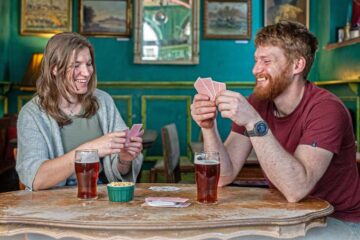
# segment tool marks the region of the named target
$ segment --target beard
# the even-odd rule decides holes
[[[265,78],[268,82],[265,86],[259,85],[261,84],[256,83],[253,93],[255,97],[259,100],[268,100],[272,101],[277,97],[289,86],[291,81],[290,82],[291,77],[287,70],[286,71],[286,67],[281,73],[273,77],[270,75],[266,73],[256,75],[256,79],[261,78]]]

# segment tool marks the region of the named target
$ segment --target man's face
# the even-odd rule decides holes
[[[254,96],[260,100],[273,100],[277,97],[287,88],[291,81],[292,74],[291,73],[291,68],[292,64],[286,59],[284,52],[281,48],[274,46],[260,46],[256,48],[255,57],[255,64],[253,68],[253,73],[256,79],[256,84],[254,90]]]

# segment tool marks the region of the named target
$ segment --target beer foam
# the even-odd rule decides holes
[[[85,159],[77,159],[76,158],[75,163],[82,164],[86,164],[95,163],[99,162],[99,159],[97,158],[89,158]]]
[[[196,158],[195,163],[195,164],[208,165],[215,165],[219,164],[219,161],[213,159],[205,160],[197,160]]]

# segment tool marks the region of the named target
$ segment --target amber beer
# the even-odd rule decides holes
[[[210,157],[205,157],[205,159],[195,159],[195,170],[197,189],[197,198],[198,202],[203,203],[213,203],[217,202],[217,187],[219,179],[220,171],[220,164],[218,159],[206,159]]]
[[[80,199],[97,199],[97,183],[99,172],[99,161],[98,154],[96,150],[83,150],[81,151],[76,151],[75,170],[77,179],[78,191],[77,197]]]

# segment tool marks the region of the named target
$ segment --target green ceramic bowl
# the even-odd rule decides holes
[[[108,184],[107,183],[107,188],[108,192],[109,200],[113,202],[127,202],[133,200],[134,194],[134,187],[135,189],[134,183],[130,182],[113,182]]]

